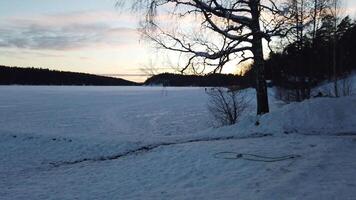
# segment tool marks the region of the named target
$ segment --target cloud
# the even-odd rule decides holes
[[[8,49],[6,49],[0,48],[0,57],[2,57],[6,58],[11,57],[20,59],[24,59],[29,58],[26,56],[29,56],[34,57],[32,56],[38,57],[57,58],[65,58],[65,55],[56,53],[50,53],[38,51],[30,50],[20,50],[12,48]],[[85,59],[87,59],[86,57]]]
[[[108,12],[78,12],[76,13],[68,13],[64,14],[48,15],[25,17],[13,17],[5,19],[0,25],[0,47],[14,47],[28,49],[64,50],[85,48],[91,46],[102,46],[102,45],[115,47],[137,42],[138,34],[135,28],[136,23],[125,15],[120,17],[114,13]]]

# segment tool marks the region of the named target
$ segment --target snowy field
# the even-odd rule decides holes
[[[270,91],[272,112],[260,118],[260,125],[255,127],[254,104],[252,100],[249,110],[237,125],[214,129],[207,109],[207,96],[202,88],[121,87],[52,87],[0,86],[0,199],[8,200],[27,199],[173,199],[356,199],[356,96],[337,98],[318,98],[302,102],[285,105],[273,99],[273,91]],[[295,158],[273,162],[251,161],[243,158],[237,159],[224,159],[215,155],[225,151],[276,157],[296,154]],[[248,89],[247,94],[253,99],[254,92]]]

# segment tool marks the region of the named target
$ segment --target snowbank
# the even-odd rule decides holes
[[[293,103],[286,105],[279,109],[274,110],[258,119],[260,126],[255,126],[256,117],[249,117],[242,119],[240,123],[234,127],[238,130],[244,132],[244,131],[277,134],[285,133],[286,134],[290,133],[313,134],[343,134],[352,133],[356,134],[356,96],[349,96],[351,97],[333,98],[317,98],[304,101],[300,103]]]

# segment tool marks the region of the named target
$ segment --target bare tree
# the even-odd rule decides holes
[[[287,2],[290,17],[286,21],[286,23],[289,27],[290,31],[287,38],[287,45],[292,45],[295,51],[296,60],[291,64],[295,67],[294,76],[289,80],[295,84],[287,90],[284,88],[279,88],[279,97],[282,96],[289,101],[301,101],[310,98],[311,92],[311,88],[313,84],[312,75],[314,72],[311,64],[307,70],[308,71],[301,71],[304,67],[300,65],[305,65],[303,49],[311,44],[315,48],[316,34],[322,17],[326,15],[329,8],[329,4],[331,0],[287,0]]]
[[[247,101],[246,96],[243,91],[238,88],[234,87],[228,88],[212,88],[207,90],[206,92],[209,96],[208,108],[210,112],[216,121],[221,125],[231,125],[237,123],[241,115],[247,107]]]
[[[277,0],[136,0],[130,3],[126,1],[120,0],[118,5],[122,7],[128,4],[138,11],[143,11],[146,17],[142,24],[142,33],[160,47],[186,55],[186,60],[181,69],[181,73],[185,72],[189,69],[196,73],[204,73],[208,70],[214,73],[220,72],[225,65],[233,60],[239,59],[242,62],[252,59],[254,62],[253,68],[256,78],[257,114],[263,114],[269,112],[267,89],[265,77],[263,46],[263,38],[270,42],[272,36],[278,36],[285,35],[285,29],[283,29],[285,9],[281,9],[281,4],[277,4]],[[177,20],[168,24],[158,20],[163,18],[167,19],[167,15],[171,19]],[[190,24],[184,23],[184,20],[191,19]]]
[[[312,32],[313,46],[314,44],[314,39],[315,41],[317,31],[319,27],[320,23],[322,17],[325,16],[326,12],[325,11],[327,7],[328,1],[331,1],[329,0],[313,0],[312,9],[312,19],[313,27]]]
[[[341,12],[341,0],[330,0],[330,4],[331,4],[329,7],[331,16],[333,16],[333,40],[332,38],[333,44],[332,46],[333,50],[333,67],[334,85],[334,96],[339,97],[338,75],[337,68],[337,60],[336,56],[337,50],[337,30],[338,20],[340,16]]]
[[[289,10],[290,18],[285,22],[291,27],[293,27],[290,32],[289,36],[292,36],[292,42],[297,42],[299,48],[302,48],[305,39],[308,33],[311,33],[311,38],[314,40],[316,36],[316,33],[320,24],[322,17],[326,15],[329,8],[330,0],[287,0],[287,7]]]

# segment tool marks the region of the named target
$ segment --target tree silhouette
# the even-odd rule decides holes
[[[267,90],[265,76],[264,61],[262,41],[264,39],[270,41],[272,36],[279,36],[284,35],[287,30],[283,28],[284,24],[285,10],[273,0],[268,0],[264,1],[260,0],[137,0],[129,2],[120,0],[117,6],[124,7],[129,4],[134,10],[145,13],[145,18],[142,23],[142,31],[146,37],[162,48],[177,52],[186,56],[186,60],[181,69],[182,73],[190,70],[195,73],[205,73],[207,70],[213,73],[220,72],[225,65],[231,61],[238,59],[242,62],[252,59],[254,63],[253,67],[256,79],[255,84],[257,99],[257,114],[263,114],[269,112]],[[160,19],[165,18],[166,20],[168,15],[170,20],[175,19],[175,23],[164,24]],[[168,11],[163,14],[159,8],[163,8]],[[189,19],[194,21],[189,24],[184,22]]]

